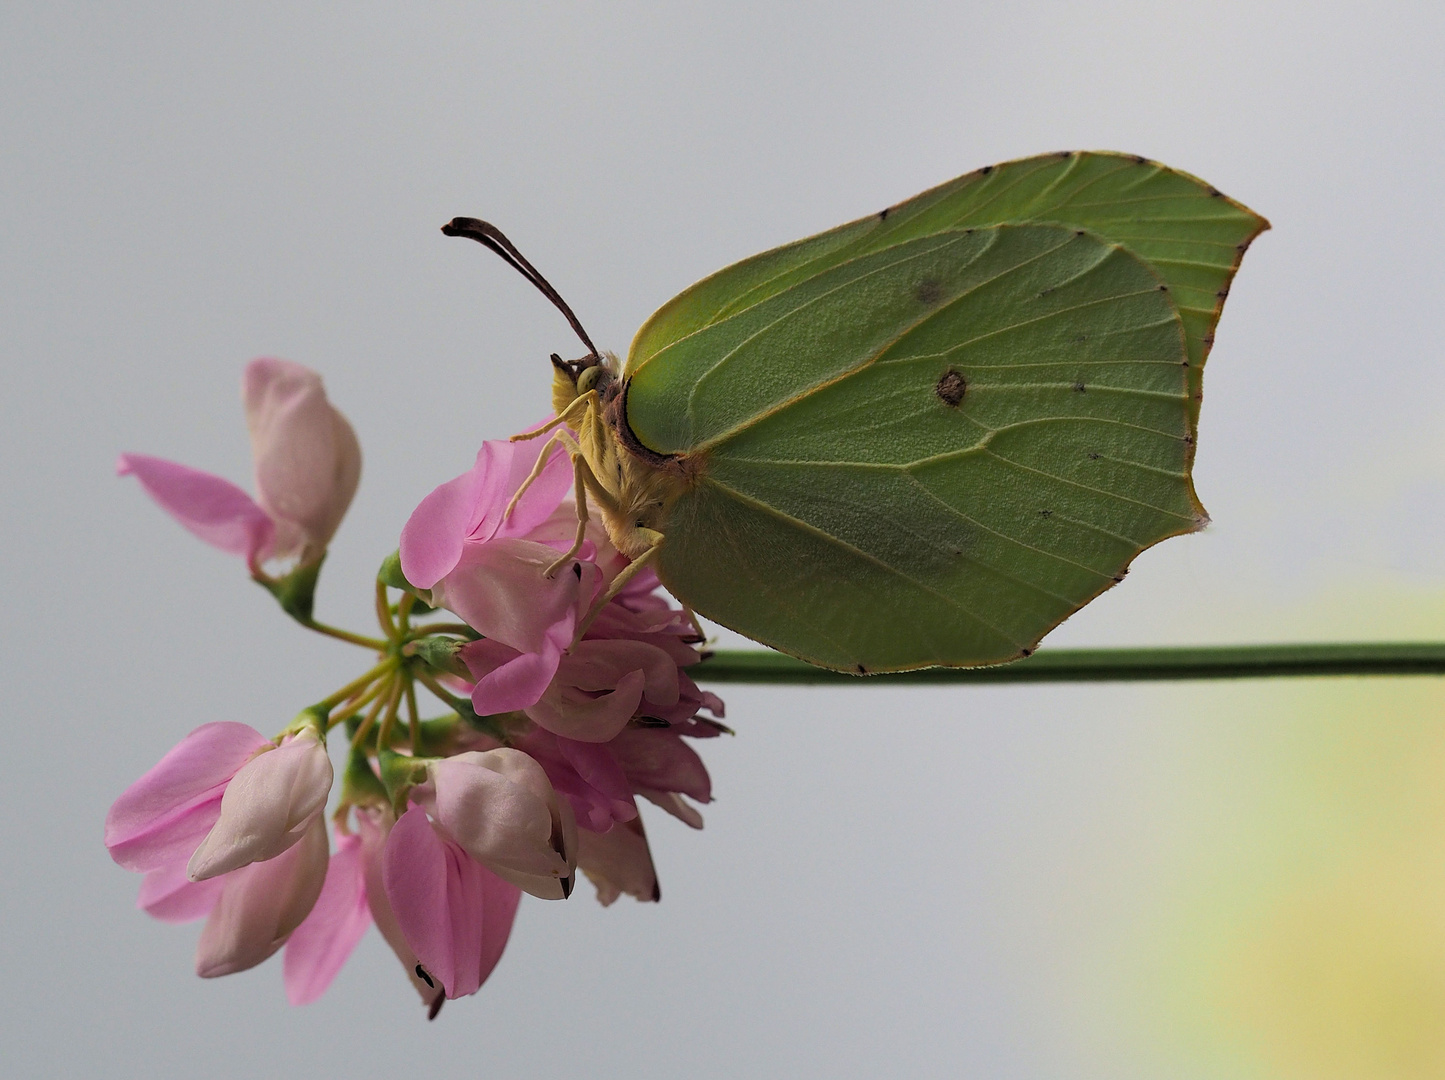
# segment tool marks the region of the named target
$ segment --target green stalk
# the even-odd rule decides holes
[[[863,676],[822,669],[777,652],[760,650],[721,650],[687,671],[698,682],[721,683],[818,684],[876,686],[900,684],[1137,681],[1327,676],[1445,675],[1445,643],[1319,643],[1275,645],[1076,649],[1050,649],[1008,664],[977,668],[930,668],[913,671]]]

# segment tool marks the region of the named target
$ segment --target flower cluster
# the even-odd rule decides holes
[[[123,454],[117,471],[136,476],[156,501],[202,539],[245,558],[251,572],[303,626],[376,651],[371,670],[304,711],[274,738],[236,721],[210,722],[193,731],[116,801],[106,821],[105,842],[117,864],[145,875],[138,904],[154,917],[178,923],[203,918],[196,972],[206,978],[248,969],[285,947],[284,979],[289,1000],[300,1005],[321,995],[373,921],[434,1016],[445,999],[476,993],[503,953],[522,893],[564,900],[581,868],[605,905],[624,894],[654,902],[661,894],[636,800],[640,795],[697,829],[703,823],[694,803],[710,802],[710,778],[688,740],[720,734],[723,703],[694,684],[685,669],[703,658],[696,620],[664,599],[649,568],[631,565],[579,505],[571,458],[556,441],[487,441],[469,471],[431,492],[414,511],[376,584],[380,637],[369,637],[317,623],[311,612],[319,565],[358,484],[361,455],[354,435],[313,372],[283,360],[256,360],[246,368],[244,395],[256,467],[256,500],[224,479],[156,458]],[[325,811],[335,778],[326,741],[338,729],[350,738],[329,842]],[[449,711],[424,720],[418,708],[419,689],[440,700]]]

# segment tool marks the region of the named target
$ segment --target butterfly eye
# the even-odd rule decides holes
[[[595,389],[601,392],[616,378],[609,369],[601,364],[596,364],[583,370],[577,380],[577,389],[579,395]]]

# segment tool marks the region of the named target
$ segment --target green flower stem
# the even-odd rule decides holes
[[[392,619],[387,596],[387,586],[379,580],[376,584],[375,595],[375,603],[378,621],[388,640],[393,641],[397,640],[399,636],[397,628]]]
[[[390,679],[383,679],[374,683],[366,690],[351,697],[343,706],[330,716],[327,722],[327,731],[347,721],[362,708],[389,689]]]
[[[977,668],[933,668],[863,677],[822,669],[777,652],[760,650],[721,650],[687,671],[698,682],[878,686],[899,684],[1145,681],[1316,676],[1445,675],[1445,643],[1319,643],[1307,644],[1046,650],[1009,664]]]
[[[311,620],[298,620],[305,627],[321,634],[357,645],[379,651],[385,650],[389,644],[386,640],[360,635]]]
[[[349,683],[318,703],[314,707],[329,712],[348,698],[367,687],[370,683],[398,667],[401,661],[395,657],[387,657],[366,673]]]
[[[352,753],[364,752],[366,739],[370,734],[381,711],[386,703],[388,697],[379,692],[370,709],[352,737],[351,748]],[[388,695],[390,690],[390,680],[384,686]]]

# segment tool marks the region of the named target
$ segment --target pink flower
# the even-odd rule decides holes
[[[413,806],[396,822],[387,841],[383,861],[384,889],[410,953],[417,957],[417,974],[438,987],[446,999],[476,993],[500,959],[511,931],[521,891],[477,862],[443,827],[430,821],[421,807]],[[440,996],[433,1004],[433,1016],[440,1005]]]
[[[404,970],[426,1004],[433,1004],[440,994],[416,974],[418,960],[406,942],[382,885],[382,852],[394,818],[388,808],[355,807],[359,832],[349,834],[340,823],[335,829],[336,849],[327,867],[325,883],[313,909],[286,943],[283,974],[288,999],[292,1005],[309,1004],[324,993],[373,921],[401,962]]]
[[[629,821],[637,818],[637,809],[627,778],[607,744],[582,742],[558,736],[537,726],[514,740],[516,746],[539,763],[556,792],[568,800],[580,829],[595,832],[605,832],[616,822]]]
[[[320,813],[307,815],[299,833],[275,856],[196,883],[185,871],[194,851],[221,822],[229,786],[255,762],[278,752],[260,733],[244,724],[220,722],[203,725],[185,738],[115,801],[106,820],[105,840],[113,858],[123,867],[146,873],[138,903],[153,916],[169,922],[184,922],[209,916],[198,947],[197,972],[207,978],[252,967],[273,954],[308,914],[320,891],[326,871],[328,842]]]
[[[674,730],[634,728],[620,733],[609,745],[632,790],[695,828],[702,828],[703,818],[696,808],[682,799],[683,794],[703,804],[711,801],[710,778],[701,759]]]
[[[557,796],[540,764],[517,749],[504,748],[486,751],[469,751],[430,763],[427,768],[432,793],[418,793],[439,826],[469,856],[512,884],[543,899],[562,899],[570,893],[576,858],[576,825],[569,805]]]
[[[251,863],[223,877],[225,883],[201,933],[196,956],[197,975],[207,978],[235,973],[256,966],[276,952],[308,915],[320,894],[327,871],[328,842],[325,821],[316,816],[297,843],[270,860]]]
[[[472,701],[480,713],[523,709],[533,721],[558,735],[577,741],[604,743],[616,736],[636,716],[676,724],[684,723],[705,708],[721,714],[722,702],[714,695],[700,691],[681,669],[702,659],[692,644],[697,632],[682,611],[667,607],[659,596],[625,590],[601,611],[582,640],[544,665],[503,641],[489,638],[467,644],[458,652],[476,682]],[[632,608],[619,603],[624,596]]]
[[[279,748],[269,749],[252,758],[230,780],[221,799],[219,820],[191,856],[187,869],[190,880],[201,881],[255,862],[273,859],[299,841],[323,812],[333,779],[333,769],[324,744],[313,729],[308,728],[284,741]]]
[[[473,705],[482,714],[510,711],[535,701],[549,683],[582,618],[601,585],[603,573],[596,564],[597,544],[586,541],[577,559],[548,578],[546,572],[570,546],[575,532],[575,511],[561,513],[574,479],[568,456],[557,447],[508,516],[506,507],[538,462],[544,439],[523,442],[489,441],[483,445],[471,470],[434,490],[416,507],[401,534],[400,563],[407,580],[419,589],[430,589],[432,604],[450,609],[495,645],[511,650],[473,688]],[[564,530],[560,525],[569,517],[573,525]]]
[[[128,870],[149,872],[177,866],[183,871],[187,861],[219,819],[224,792],[232,777],[253,757],[273,744],[248,725],[229,722],[203,724],[180,742],[117,799],[107,816],[104,841],[114,860]],[[151,887],[157,897],[162,884]]]
[[[302,566],[318,563],[351,501],[360,478],[360,447],[347,420],[328,402],[319,376],[305,367],[283,360],[262,358],[248,363],[243,380],[244,400],[255,465],[256,500],[223,478],[165,460],[138,454],[121,454],[117,464],[118,475],[135,474],[152,498],[195,535],[221,549],[245,557],[254,572],[265,560],[297,557]]]

